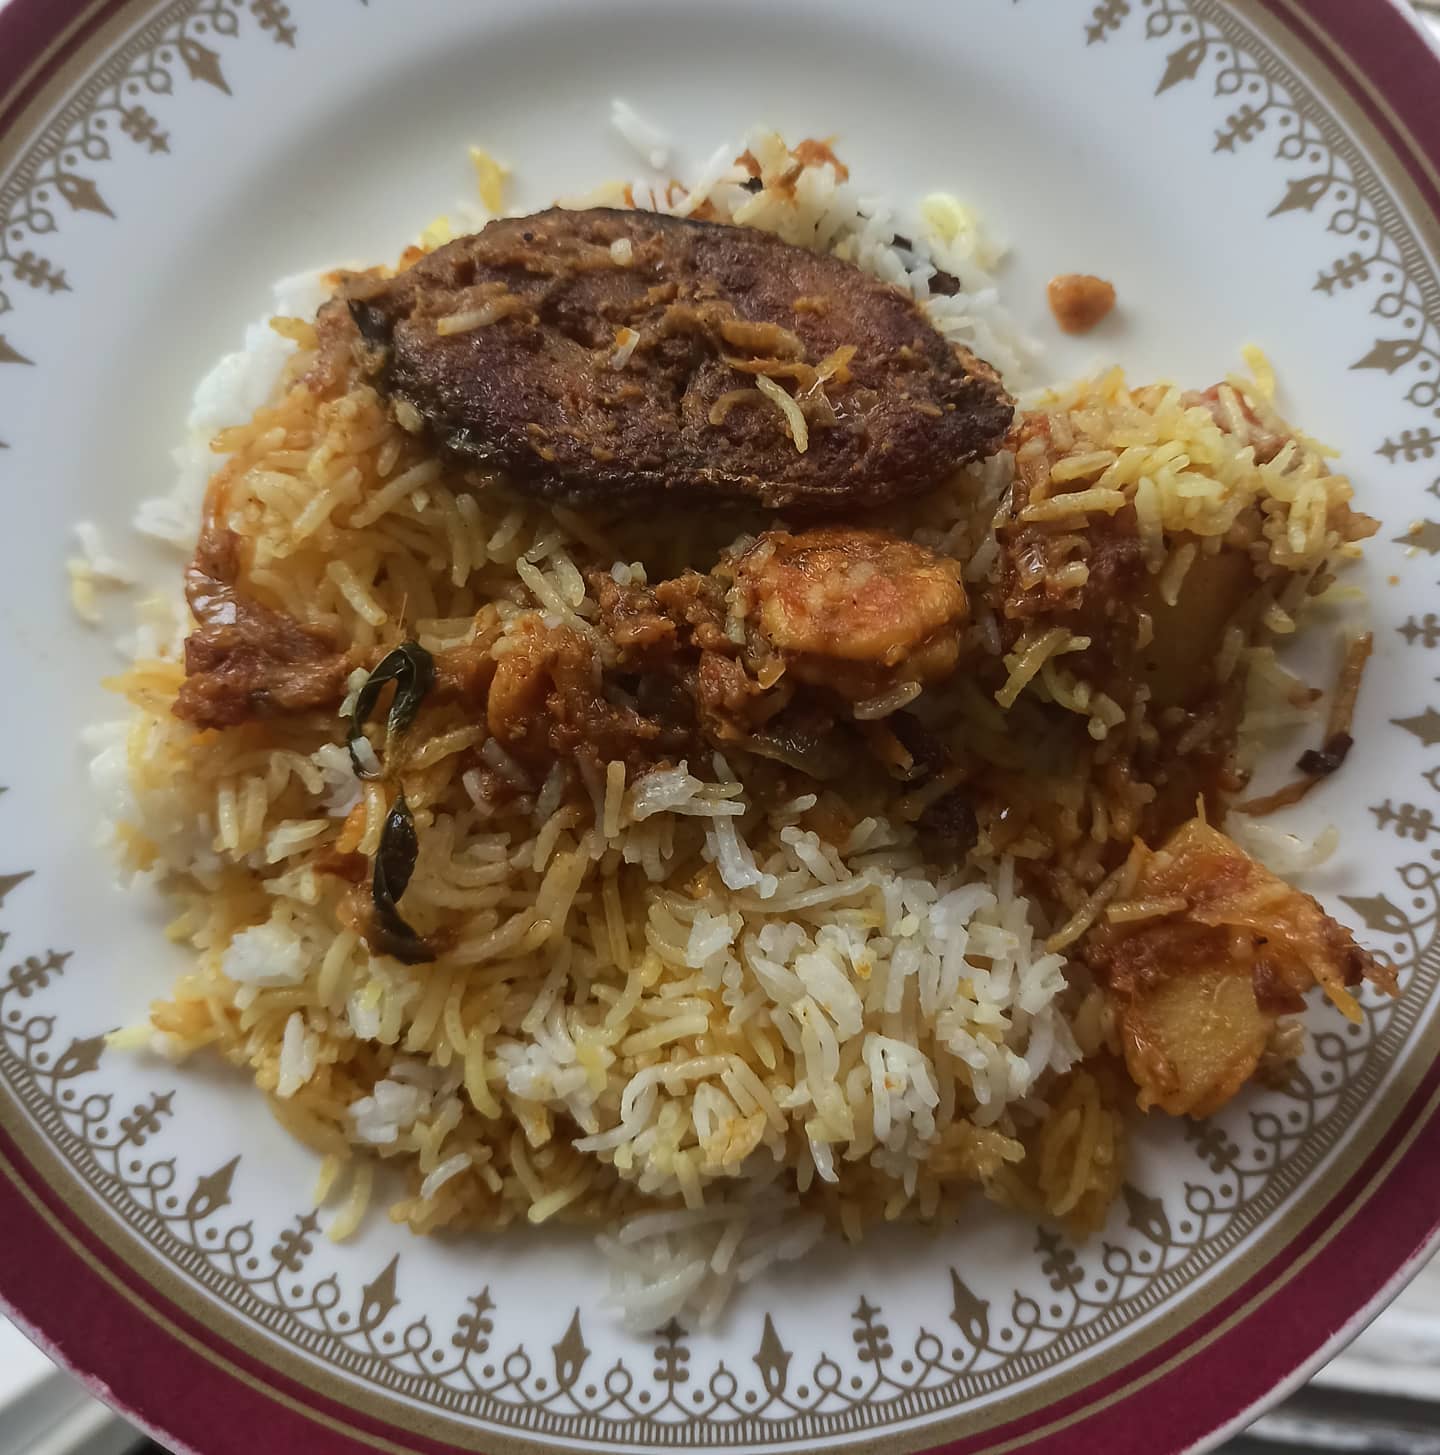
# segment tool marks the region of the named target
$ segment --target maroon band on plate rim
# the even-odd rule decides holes
[[[1297,1384],[1364,1327],[1440,1244],[1440,1066],[1431,1066],[1369,1156],[1310,1226],[1311,1242],[1295,1241],[1185,1331],[1052,1406],[935,1448],[934,1455],[994,1455],[1013,1449],[1040,1455],[1179,1455],[1227,1436]],[[231,1345],[154,1289],[68,1207],[4,1132],[0,1133],[0,1308],[93,1392],[175,1451],[213,1455],[352,1455],[378,1449],[440,1455],[450,1447],[322,1396]],[[1312,51],[1392,148],[1428,208],[1440,217],[1440,58],[1413,12],[1398,0],[1255,0]],[[12,0],[0,9],[0,135],[8,130],[74,50],[134,0]]]

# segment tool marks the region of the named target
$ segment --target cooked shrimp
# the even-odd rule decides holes
[[[796,679],[827,687],[854,700],[869,698],[898,685],[933,683],[953,673],[969,608],[957,563],[883,531],[834,526],[793,534],[781,530],[764,534],[735,564],[735,576],[750,630],[764,647],[780,657]]]

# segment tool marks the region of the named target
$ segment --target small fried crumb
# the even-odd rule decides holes
[[[1049,283],[1047,292],[1051,309],[1062,330],[1070,334],[1084,334],[1097,326],[1116,306],[1116,291],[1112,283],[1092,275],[1068,274],[1055,277]]]

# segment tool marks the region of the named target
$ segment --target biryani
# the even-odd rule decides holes
[[[1130,384],[1117,369],[1014,407],[1026,354],[997,305],[991,249],[972,213],[944,194],[924,199],[913,236],[857,193],[829,145],[756,131],[685,184],[625,185],[463,234],[442,218],[397,265],[313,280],[202,387],[194,422],[204,444],[173,497],[143,506],[138,524],[187,551],[186,605],[147,600],[118,690],[130,714],[95,734],[95,765],[124,863],[167,895],[191,968],[122,1042],[243,1065],[281,1123],[323,1157],[319,1196],[336,1239],[360,1227],[384,1162],[405,1181],[388,1214],[420,1233],[563,1221],[592,1228],[612,1260],[616,1300],[636,1327],[718,1311],[732,1290],[831,1231],[854,1241],[882,1222],[952,1223],[975,1195],[1085,1233],[1099,1227],[1125,1175],[1127,1124],[1137,1111],[1202,1117],[1294,1059],[1303,997],[1316,989],[1353,1020],[1361,981],[1394,991],[1393,975],[1276,870],[1304,868],[1302,846],[1262,821],[1341,766],[1369,638],[1342,639],[1328,703],[1276,657],[1372,530],[1326,451],[1280,417],[1267,364],[1210,388]],[[1267,733],[1299,727],[1316,743],[1277,794],[1253,795],[1249,776]],[[501,169],[480,154],[485,200],[499,214]]]

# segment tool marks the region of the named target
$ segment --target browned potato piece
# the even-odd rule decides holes
[[[1277,1018],[1259,1008],[1246,967],[1221,966],[1193,971],[1159,985],[1127,1005],[1119,1017],[1126,1066],[1137,1085],[1141,1109],[1156,1107],[1172,1115],[1208,1116],[1223,1105],[1252,1078]]]
[[[1255,989],[1260,996],[1298,996],[1318,985],[1349,1020],[1358,1021],[1361,1011],[1347,988],[1367,979],[1394,990],[1394,973],[1359,947],[1348,930],[1327,915],[1315,900],[1292,887],[1258,863],[1219,830],[1196,818],[1181,827],[1149,862],[1137,892],[1141,898],[1184,898],[1188,906],[1184,917],[1197,925],[1247,933],[1252,942]],[[1245,937],[1229,934],[1232,944]]]
[[[1201,555],[1192,563],[1173,605],[1166,604],[1154,590],[1146,604],[1154,627],[1150,644],[1142,651],[1140,665],[1144,680],[1151,690],[1151,704],[1157,707],[1181,705],[1212,690],[1214,679],[1214,666],[1222,645],[1226,626],[1240,609],[1254,580],[1248,558],[1238,551],[1222,551],[1213,556]]]
[[[546,630],[538,616],[525,621],[510,650],[499,659],[488,693],[486,720],[492,737],[519,760],[537,767],[557,758],[581,755],[602,763],[621,758],[633,763],[650,761],[661,733],[660,726],[627,707],[610,703],[604,696],[600,676],[590,644],[568,627]]]
[[[1208,1115],[1232,1097],[1253,1075],[1278,1016],[1302,1009],[1304,993],[1319,985],[1349,1020],[1362,1014],[1350,988],[1367,979],[1394,993],[1395,973],[1368,954],[1317,903],[1261,866],[1225,835],[1197,817],[1184,825],[1147,862],[1125,903],[1112,903],[1084,946],[1084,956],[1104,988],[1119,1027],[1128,1068],[1139,1089],[1141,1107],[1157,1106],[1173,1114]]]

